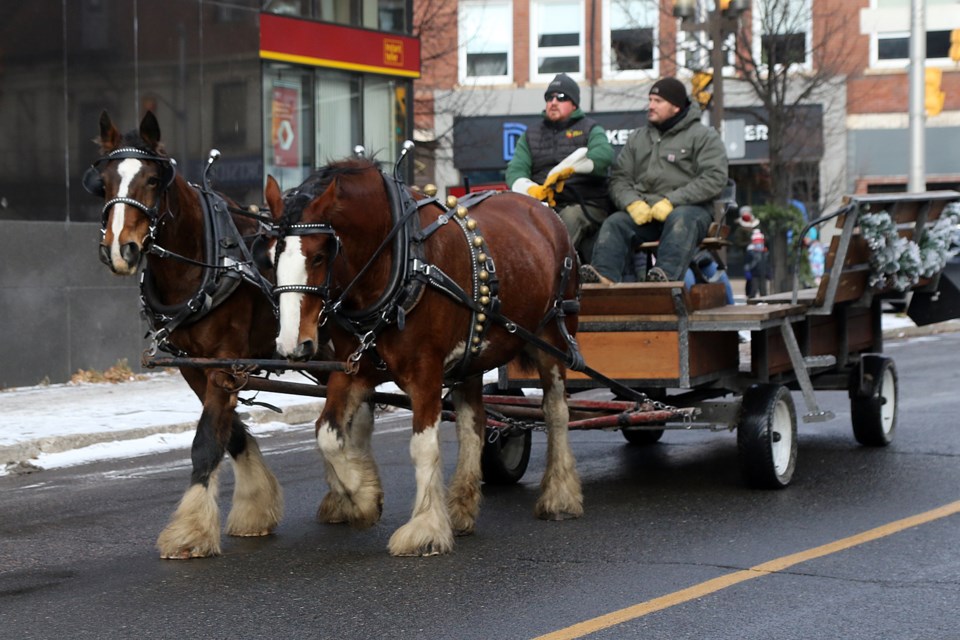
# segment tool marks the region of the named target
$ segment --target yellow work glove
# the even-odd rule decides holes
[[[527,189],[527,193],[538,200],[546,202],[551,206],[555,206],[556,204],[554,197],[554,190],[550,187],[546,185],[537,185],[535,184]]]
[[[673,206],[669,200],[664,198],[654,204],[650,211],[653,218],[658,221],[663,222],[673,210]]]
[[[563,181],[572,176],[575,172],[573,167],[567,167],[558,171],[552,172],[548,175],[544,183],[544,187],[550,187],[557,184],[556,192],[561,192],[563,187],[562,188]]]
[[[638,200],[629,204],[626,208],[627,212],[633,220],[638,226],[649,223],[652,219],[651,208],[644,200]]]

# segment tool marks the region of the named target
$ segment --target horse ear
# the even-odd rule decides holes
[[[113,123],[106,110],[102,110],[99,121],[100,135],[98,141],[101,147],[101,153],[106,153],[120,146],[122,136]]]
[[[139,132],[141,137],[148,145],[151,149],[157,149],[161,137],[159,124],[155,116],[152,111],[147,110],[140,124]]]
[[[281,191],[277,182],[272,175],[268,174],[264,193],[265,199],[275,220],[279,220],[282,216],[283,210]]]

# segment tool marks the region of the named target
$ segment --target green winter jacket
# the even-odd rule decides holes
[[[614,151],[606,137],[603,127],[595,123],[588,135],[586,144],[588,148],[587,157],[593,161],[594,167],[590,175],[604,178],[613,159]],[[527,140],[527,135],[523,134],[516,145],[513,158],[508,163],[505,174],[505,181],[509,188],[518,178],[531,178],[537,181],[534,171],[534,161]],[[557,127],[558,131],[571,127],[577,122],[585,118],[585,113],[578,107],[564,123],[562,127]],[[551,158],[551,167],[562,160],[567,154],[563,154],[555,158]],[[545,110],[542,115],[546,118]]]
[[[610,195],[616,207],[622,211],[633,201],[643,200],[652,205],[665,197],[674,206],[708,203],[718,197],[726,185],[728,174],[728,162],[724,145],[718,133],[700,122],[701,112],[698,104],[692,103],[685,117],[663,134],[651,124],[633,131],[613,166],[610,182]]]

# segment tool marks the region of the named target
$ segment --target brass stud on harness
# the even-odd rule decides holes
[[[487,255],[482,252],[477,255],[477,261],[480,263],[485,263],[487,260]]]
[[[490,291],[489,286],[485,285],[480,285],[479,290],[480,294],[485,296],[489,295]]]
[[[448,208],[452,208],[456,206],[458,202],[458,198],[453,195],[449,195],[446,199],[446,204]]]
[[[430,197],[435,196],[438,190],[437,185],[429,183],[423,187],[423,193]]]
[[[483,332],[484,328],[485,327],[481,324],[477,324],[476,326],[475,324],[475,330],[478,334],[479,333]]]
[[[480,336],[474,336],[472,340],[473,344],[478,345],[480,344],[481,340]]]
[[[467,208],[461,205],[462,206],[457,206],[455,214],[458,218],[463,219],[467,216],[468,211]]]
[[[483,242],[483,238],[480,236],[475,236],[473,239],[473,243],[475,247],[479,247],[482,246]]]
[[[470,350],[472,354],[478,354],[480,350],[479,347],[475,346],[472,346]]]
[[[477,228],[477,224],[476,220],[472,219],[471,219],[467,221],[466,225],[468,229],[469,230],[473,231]]]
[[[476,315],[477,322],[481,323],[485,323],[487,319],[486,315],[482,313],[480,313]],[[481,292],[483,289],[483,287],[481,287]]]
[[[481,296],[479,300],[479,303],[483,306],[487,306],[490,302],[490,297],[488,296]]]
[[[478,278],[482,281],[486,281],[489,279],[489,275],[488,271],[484,270],[480,270],[478,276]]]

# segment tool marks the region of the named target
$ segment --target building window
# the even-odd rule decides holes
[[[512,3],[504,0],[480,0],[478,1],[462,1],[459,5],[459,14],[460,58],[459,65],[461,82],[470,81],[478,83],[504,83],[512,81]]]
[[[606,0],[604,10],[604,77],[616,77],[633,78],[655,68],[656,55],[657,27],[659,16],[659,8],[656,0]]]
[[[796,65],[809,66],[811,61],[810,54],[810,42],[812,13],[810,0],[762,0],[754,4],[755,24],[755,32],[759,34],[760,50],[754,53],[764,66],[778,67]]]
[[[584,54],[583,36],[584,8],[582,0],[531,0],[531,78],[536,81],[549,81],[555,74],[563,72],[576,77],[582,77]]]
[[[870,8],[861,10],[861,22],[865,31],[870,34],[870,67],[906,68],[909,62],[910,53],[909,49],[910,37],[909,28],[911,17],[911,0],[871,0]],[[951,30],[960,28],[960,13],[956,8],[956,0],[926,0],[926,26],[936,28],[926,32],[926,59],[939,65],[952,65],[949,56]]]

